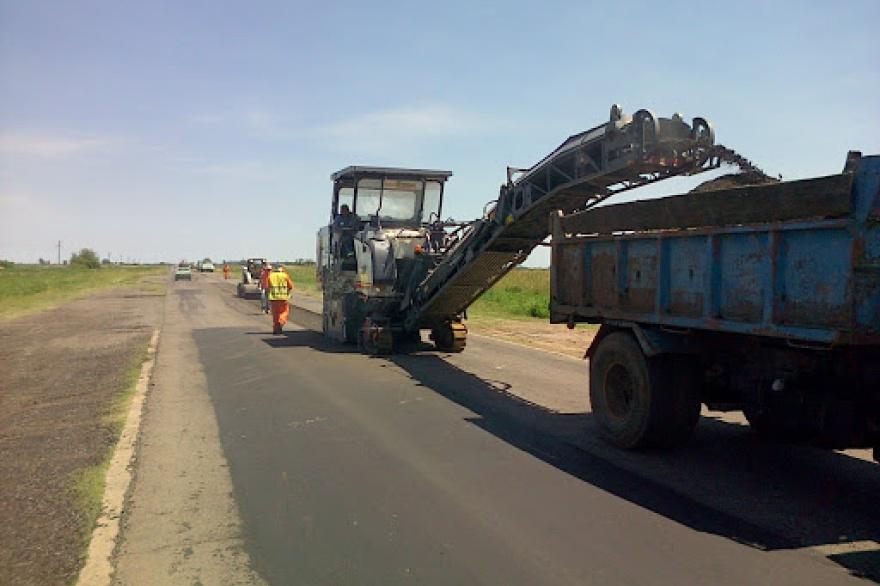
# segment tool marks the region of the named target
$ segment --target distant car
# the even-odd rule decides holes
[[[190,265],[187,263],[180,263],[176,268],[174,275],[174,281],[185,280],[192,281],[192,271]]]
[[[214,272],[215,268],[212,262],[203,262],[200,267],[200,271],[203,272]]]

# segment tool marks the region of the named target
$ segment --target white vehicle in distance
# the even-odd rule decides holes
[[[180,262],[175,269],[174,278],[175,281],[181,280],[185,280],[192,281],[192,272],[189,263],[184,262]]]
[[[210,259],[204,259],[200,264],[199,268],[200,272],[214,272],[215,268],[214,265]]]

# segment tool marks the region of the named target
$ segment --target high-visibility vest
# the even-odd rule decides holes
[[[289,297],[289,277],[284,271],[274,271],[269,274],[268,281],[269,286],[268,291],[268,300],[287,300]]]

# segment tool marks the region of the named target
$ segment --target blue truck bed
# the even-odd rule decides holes
[[[588,350],[590,405],[601,436],[624,449],[674,445],[687,441],[698,422],[702,403],[712,410],[742,410],[753,429],[768,438],[807,442],[831,448],[874,447],[875,458],[880,458],[880,156],[863,157],[851,152],[843,173],[821,178],[684,195],[596,208],[583,212],[552,216],[551,322],[573,325],[579,322],[602,324]]]
[[[784,338],[793,342],[824,344],[880,345],[880,156],[850,158],[847,171],[830,177],[686,195],[607,206],[552,219],[551,322],[558,323],[625,321],[643,324]]]

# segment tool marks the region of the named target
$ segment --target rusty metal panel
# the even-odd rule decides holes
[[[557,254],[558,264],[557,277],[558,281],[556,293],[557,302],[569,305],[580,305],[584,296],[584,264],[582,260],[585,248],[579,243],[571,243],[560,246]]]
[[[852,238],[846,229],[816,231],[794,231],[783,234],[781,245],[781,290],[779,294],[781,301],[781,322],[789,324],[843,328],[850,326],[852,301]]]
[[[596,242],[590,249],[590,263],[591,269],[590,282],[591,288],[590,295],[595,305],[601,307],[616,308],[618,304],[617,277],[617,252],[615,242]]]
[[[626,258],[625,275],[625,285],[621,295],[621,307],[624,309],[649,313],[654,311],[658,282],[658,254],[657,243],[651,239],[632,241],[628,243]]]
[[[767,246],[768,240],[766,233],[736,233],[723,235],[720,241],[719,257],[715,262],[719,263],[721,275],[721,287],[719,303],[719,317],[729,320],[753,322],[761,322],[765,297],[769,293],[770,259]]]
[[[708,259],[706,252],[707,236],[692,236],[690,237],[668,239],[669,292],[668,313],[672,315],[697,318],[704,314],[705,292],[708,277],[707,272]]]

